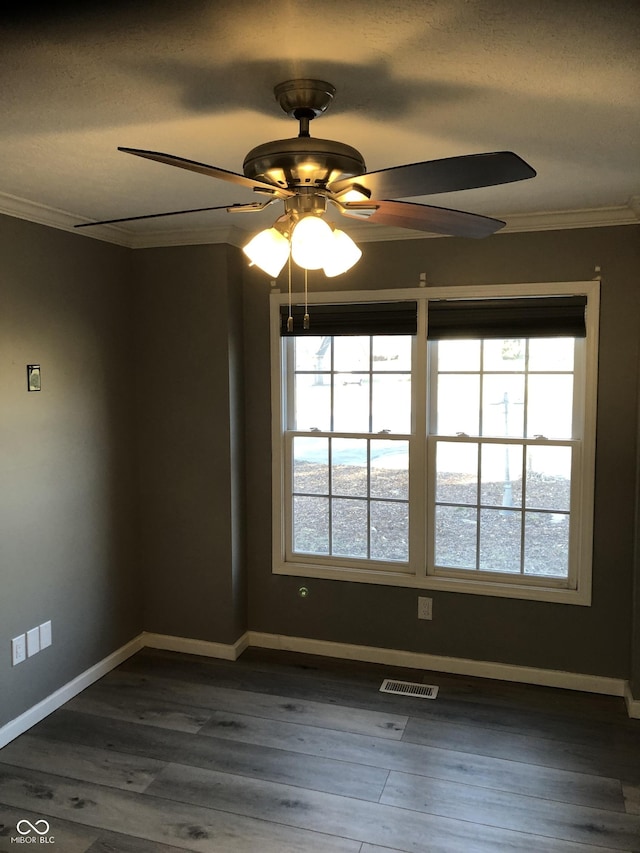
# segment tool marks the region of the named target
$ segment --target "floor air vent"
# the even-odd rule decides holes
[[[380,692],[431,699],[435,699],[438,693],[438,686],[428,685],[420,683],[414,683],[389,679],[385,679],[380,688]]]

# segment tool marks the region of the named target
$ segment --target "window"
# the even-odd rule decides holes
[[[290,411],[292,422],[288,435],[287,458],[292,460],[292,509],[289,556],[313,554],[406,564],[409,560],[408,537],[408,470],[411,423],[411,337],[371,335],[293,337],[291,344],[293,383]]]
[[[306,332],[295,308],[293,333],[286,332],[288,311],[279,295],[273,295],[273,344],[274,572],[584,604],[590,601],[598,284],[589,282],[566,285],[515,285],[478,288],[462,287],[351,294],[324,294],[310,305],[311,328]]]

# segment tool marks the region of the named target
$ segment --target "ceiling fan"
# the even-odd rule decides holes
[[[299,122],[299,135],[293,138],[268,142],[254,148],[245,156],[242,174],[164,153],[123,147],[120,151],[233,183],[251,189],[265,198],[254,202],[113,219],[75,225],[80,228],[213,210],[225,209],[231,213],[260,211],[277,201],[283,201],[284,212],[271,227],[255,236],[243,249],[250,260],[275,278],[290,256],[303,269],[323,269],[329,277],[347,271],[359,258],[362,252],[342,230],[331,228],[323,218],[328,203],[336,208],[342,216],[372,223],[447,235],[478,238],[490,235],[506,225],[503,221],[467,212],[396,200],[508,183],[535,177],[536,171],[515,153],[507,151],[466,155],[416,163],[367,172],[363,156],[354,148],[344,143],[310,137],[309,122],[324,112],[331,103],[336,90],[329,82],[312,79],[295,79],[278,84],[274,89],[275,97],[284,111]]]

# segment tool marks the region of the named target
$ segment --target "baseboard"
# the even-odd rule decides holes
[[[311,654],[440,672],[516,682],[616,696],[625,696],[627,684],[624,680],[592,675],[449,657],[407,651],[346,644],[313,639],[260,633],[250,631],[248,643],[251,646],[294,651]]]
[[[91,667],[19,716],[0,728],[0,749],[8,743],[35,725],[127,659],[144,647],[143,635],[139,635],[128,643]]]
[[[591,675],[456,658],[392,649],[388,649],[248,631],[232,644],[227,644],[144,632],[25,712],[0,728],[0,748],[19,736],[140,650],[145,647],[234,661],[250,646],[275,649],[424,670],[561,688],[624,697],[630,718],[640,718],[640,700],[634,698],[628,683],[624,680]]]
[[[160,649],[233,661],[237,659],[250,643],[248,633],[243,634],[234,644],[225,644],[195,639],[144,632],[141,636],[145,647]]]
[[[635,699],[632,692],[629,684],[626,683],[624,695],[629,717],[635,719],[640,719],[640,699]]]

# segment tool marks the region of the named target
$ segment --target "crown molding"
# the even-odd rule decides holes
[[[99,225],[81,232],[75,228],[81,218],[68,212],[0,192],[0,213],[73,233],[80,236],[96,239],[129,248],[148,248],[168,246],[199,245],[224,243],[240,247],[247,240],[247,233],[235,225],[206,229],[161,231],[133,233],[114,225]],[[614,226],[638,224],[640,220],[640,196],[632,196],[626,205],[584,209],[507,215],[507,224],[499,234]],[[349,225],[349,235],[360,243],[432,238],[440,236],[406,229],[375,226],[354,222]]]
[[[68,212],[8,194],[0,192],[0,214],[22,219],[39,224],[67,231],[78,235],[101,240],[130,248],[130,236],[124,231],[114,226],[97,226],[89,232],[79,232],[75,227],[82,218]]]

